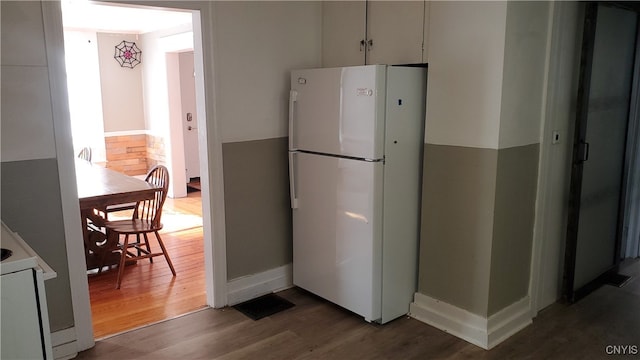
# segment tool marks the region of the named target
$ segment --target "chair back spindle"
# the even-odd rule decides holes
[[[159,233],[162,228],[161,218],[162,208],[166,198],[169,184],[169,172],[165,166],[157,165],[150,170],[145,178],[146,182],[157,188],[152,199],[137,202],[131,220],[106,221],[107,236],[115,237],[117,246],[120,253],[120,258],[116,288],[120,288],[121,281],[124,273],[125,264],[127,260],[136,260],[148,259],[153,263],[153,257],[164,256],[173,275],[177,275],[175,270]],[[154,233],[162,252],[152,252],[147,233]],[[135,241],[129,241],[129,235],[135,235]],[[125,235],[123,243],[119,242],[120,235]]]
[[[153,227],[160,229],[162,227],[161,220],[162,208],[167,196],[169,181],[169,175],[168,170],[165,166],[157,165],[150,170],[145,179],[150,184],[159,188],[156,192],[153,199],[138,202],[138,203],[134,211],[133,218],[143,220],[151,223]]]
[[[91,162],[92,160],[92,151],[90,147],[83,147],[80,152],[79,152],[77,157],[88,162]]]

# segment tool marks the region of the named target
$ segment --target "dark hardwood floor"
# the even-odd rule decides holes
[[[607,345],[630,345],[640,347],[640,261],[632,261],[625,273],[635,275],[623,288],[604,286],[574,305],[555,304],[542,311],[532,324],[490,351],[486,351],[446,333],[409,317],[403,317],[383,326],[367,323],[361,318],[298,288],[288,289],[278,294],[297,305],[292,308],[262,319],[254,321],[232,308],[204,310],[98,341],[95,347],[79,354],[78,359],[600,359],[607,358]]]

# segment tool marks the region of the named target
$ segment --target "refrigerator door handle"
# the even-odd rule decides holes
[[[290,189],[291,209],[298,209],[298,203],[296,187],[295,174],[296,170],[295,163],[295,156],[296,152],[289,152],[289,173]]]
[[[289,138],[289,147],[290,151],[295,149],[293,145],[294,141],[293,140],[294,128],[293,130],[295,115],[295,104],[297,100],[298,91],[294,90],[290,90],[289,103],[289,134],[288,132]]]

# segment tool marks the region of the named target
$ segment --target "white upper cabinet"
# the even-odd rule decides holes
[[[322,59],[323,67],[333,67],[363,65],[365,64],[365,50],[366,16],[367,2],[363,1],[324,1],[322,9]]]
[[[324,1],[323,6],[323,67],[329,67],[374,64],[399,64],[422,63],[427,62],[424,43],[427,38],[428,1]]]
[[[398,64],[423,63],[423,35],[425,2],[421,1],[369,1],[368,5],[367,18],[367,49],[366,64]]]

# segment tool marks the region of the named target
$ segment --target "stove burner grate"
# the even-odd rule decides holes
[[[12,251],[10,249],[2,248],[1,249],[1,259],[0,261],[3,261],[8,258],[12,255]]]

